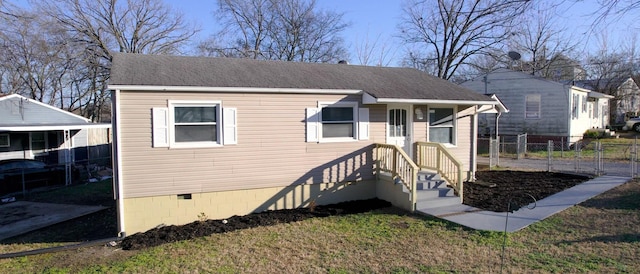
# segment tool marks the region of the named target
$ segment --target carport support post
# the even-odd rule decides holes
[[[70,130],[66,129],[63,132],[64,137],[64,142],[65,166],[65,185],[70,185],[71,183],[72,172],[71,171],[71,154],[70,156],[71,151],[70,146],[71,148],[70,139]]]

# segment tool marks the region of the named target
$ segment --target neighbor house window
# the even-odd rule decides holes
[[[588,111],[587,96],[582,96],[582,112],[586,112]]]
[[[0,147],[10,147],[10,143],[9,134],[0,134]]]
[[[30,142],[31,150],[34,151],[40,152],[45,151],[45,150],[47,146],[47,142],[46,133],[44,132],[31,132],[30,135]]]
[[[169,108],[153,108],[153,147],[204,147],[219,146],[223,144],[236,144],[236,108],[227,108],[223,109],[220,101],[169,101]]]
[[[575,94],[572,97],[572,117],[573,119],[577,119],[579,114],[579,99],[580,99],[579,95]]]
[[[454,144],[454,108],[429,108],[429,142],[435,142],[449,144]]]
[[[318,102],[318,108],[306,108],[306,142],[334,142],[360,140],[367,140],[369,132],[369,108],[358,108],[358,102]]]
[[[526,95],[525,104],[525,118],[530,119],[539,119],[541,116],[541,95],[539,94],[529,94],[531,95]]]

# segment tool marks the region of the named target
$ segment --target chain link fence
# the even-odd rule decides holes
[[[503,167],[514,167],[540,170],[584,173],[598,175],[606,174],[624,176],[638,177],[638,139],[586,139],[570,144],[564,139],[531,142],[524,133],[523,135],[508,137],[502,137],[498,140],[491,138],[478,138],[479,164],[487,164],[490,168]]]

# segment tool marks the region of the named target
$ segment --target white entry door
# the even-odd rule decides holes
[[[411,120],[412,116],[410,110],[411,106],[397,106],[389,105],[387,112],[387,143],[397,145],[402,148],[412,158],[411,146],[412,142],[411,136],[412,130],[411,126],[412,124]]]

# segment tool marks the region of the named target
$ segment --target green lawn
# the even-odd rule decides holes
[[[304,221],[237,231],[168,244],[139,251],[124,251],[116,247],[97,246],[61,252],[0,260],[0,273],[281,273],[499,273],[504,266],[504,273],[634,273],[640,268],[640,180],[628,183],[516,233],[509,234],[502,265],[503,234],[499,232],[485,232],[469,230],[454,224],[434,218],[415,215],[393,208],[362,214],[310,219]],[[42,243],[0,245],[0,252],[4,253],[40,247]]]

